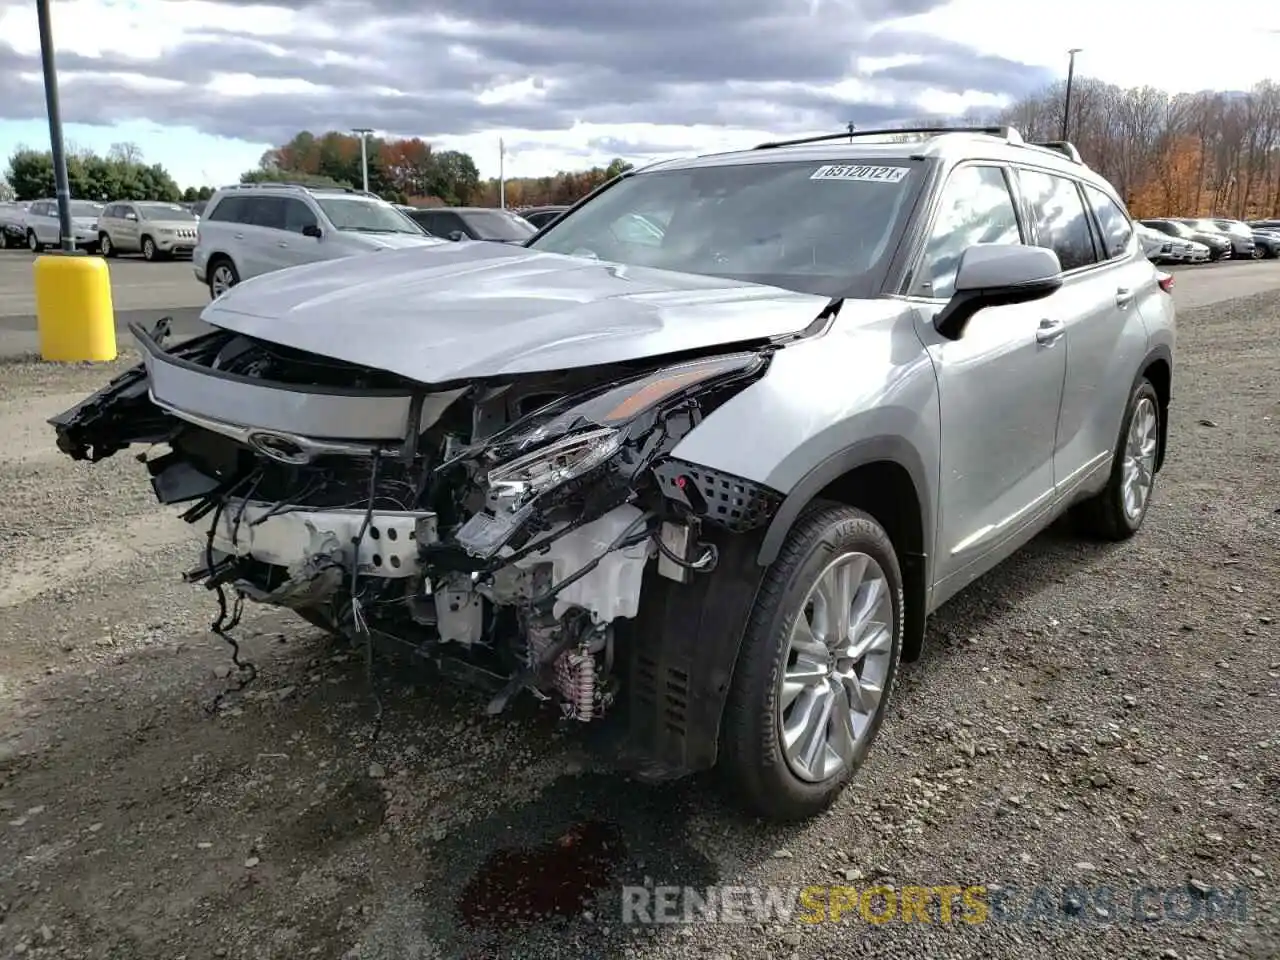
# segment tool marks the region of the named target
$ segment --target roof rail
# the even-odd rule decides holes
[[[223,188],[228,190],[282,188],[294,188],[308,191],[317,190],[349,193],[363,196],[376,197],[374,192],[338,185],[329,186],[290,181],[262,181],[227,185]]]
[[[1052,141],[1036,142],[1029,145],[1054,151],[1066,157],[1070,160],[1079,164],[1083,164],[1083,161],[1076,147],[1071,142],[1063,140],[1056,140]]]
[[[956,127],[928,126],[893,128],[882,128],[850,131],[758,144],[754,149],[767,149],[847,139],[852,142],[855,137],[885,136],[911,134],[926,134],[935,136],[956,133],[974,133],[998,137],[1014,144],[1024,144],[1023,139],[1016,128],[1006,125],[993,125],[991,126],[964,126]]]

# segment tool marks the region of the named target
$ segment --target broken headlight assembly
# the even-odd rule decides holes
[[[734,384],[744,387],[762,372],[768,361],[760,353],[748,352],[677,364],[586,394],[563,398],[538,410],[487,441],[479,459],[490,464],[485,476],[489,493],[486,508],[473,516],[457,533],[456,539],[472,556],[491,557],[507,543],[548,497],[633,451],[637,453],[627,467],[633,472],[641,469],[659,453],[658,444],[645,441],[656,430],[659,414],[673,403],[709,389]]]
[[[606,462],[622,448],[624,434],[611,426],[562,437],[541,448],[491,469],[487,475],[488,486],[496,497],[503,500],[524,501],[556,488],[587,473]]]

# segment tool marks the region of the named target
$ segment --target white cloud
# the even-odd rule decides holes
[[[609,25],[627,13],[556,27],[560,6],[547,0],[545,14],[526,4],[509,4],[530,22],[470,22],[462,0],[441,0],[431,12],[386,6],[392,0],[370,0],[365,8],[234,6],[207,0],[62,0],[54,6],[54,35],[61,58],[90,58],[62,68],[69,114],[92,81],[128,95],[80,102],[100,105],[103,142],[128,138],[129,122],[146,118],[200,127],[208,134],[241,134],[236,149],[196,149],[196,133],[178,128],[148,136],[148,158],[171,168],[182,182],[231,181],[271,140],[303,127],[394,124],[391,135],[426,136],[439,148],[471,153],[484,176],[497,175],[499,135],[506,139],[508,176],[536,175],[608,162],[616,154],[637,162],[671,153],[736,149],[772,137],[838,127],[861,112],[954,113],[1005,106],[1013,89],[990,89],[1010,67],[1015,82],[1065,75],[1067,47],[1080,45],[1078,72],[1123,85],[1151,84],[1169,89],[1246,88],[1276,72],[1280,43],[1280,2],[1252,6],[1229,16],[1208,15],[1202,0],[1163,0],[1157,7],[1128,0],[955,0],[927,14],[864,24],[839,0],[800,0],[798,18],[788,0],[773,0],[723,21],[731,31],[749,16],[763,17],[758,41],[768,48],[753,62],[741,36],[702,48],[703,55],[673,55],[672,67],[616,66],[645,42],[660,55],[700,26],[668,17],[670,40],[664,43],[661,18]],[[39,46],[34,3],[0,0],[0,47],[31,57]],[[41,120],[40,76],[25,65],[9,75],[9,95],[31,106],[15,119]],[[177,47],[196,43],[223,56],[197,80],[178,78]],[[902,30],[918,31],[926,40],[970,48],[969,58],[1000,57],[972,77],[952,47],[915,51]],[[472,133],[458,118],[479,115],[513,118]],[[801,69],[765,76],[770,61],[790,54]],[[0,148],[17,143],[14,123],[0,120]],[[168,112],[147,113],[148,95],[167,100]],[[934,76],[924,68],[949,55],[952,59]],[[724,0],[735,12],[748,10],[751,0]],[[807,60],[837,65],[803,74]],[[475,10],[496,8],[499,0],[475,0]],[[627,71],[649,67],[653,76],[633,78]],[[435,35],[434,44],[418,45],[424,30]]]

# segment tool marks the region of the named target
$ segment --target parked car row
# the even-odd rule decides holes
[[[1143,219],[1137,224],[1147,257],[1156,263],[1199,263],[1229,259],[1268,259],[1280,256],[1280,221],[1258,221],[1250,223],[1223,218],[1178,218],[1167,217]]]
[[[198,216],[182,204],[153,201],[122,201],[105,204],[86,200],[70,200],[70,208],[75,246],[86,251],[99,252],[108,257],[123,253],[140,253],[148,261],[183,254],[190,254],[195,245]],[[0,204],[0,246],[5,248],[25,246],[35,253],[62,245],[62,230],[57,199],[47,198],[33,201]]]
[[[194,275],[216,298],[243,280],[291,266],[396,248],[464,241],[520,243],[537,234],[537,228],[511,210],[473,207],[442,207],[420,208],[390,203],[371,193],[347,188],[325,188],[299,184],[238,184],[220,189],[208,201],[196,233],[193,255]]]

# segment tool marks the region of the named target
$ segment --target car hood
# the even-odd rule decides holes
[[[162,230],[195,230],[198,226],[198,221],[194,220],[177,220],[173,221],[147,221],[147,225]]]
[[[807,327],[827,304],[828,298],[733,280],[575,258],[496,243],[444,243],[437,246],[323,262],[265,274],[235,286],[205,308],[200,318],[212,325],[297,349],[395,373],[425,383],[590,366],[784,335]]]
[[[429,235],[399,234],[392,233],[382,234],[346,232],[346,236],[357,236],[371,248],[379,250],[415,248],[445,244],[449,241]]]
[[[98,217],[72,217],[72,224],[74,228],[91,229],[97,226],[98,222]]]

